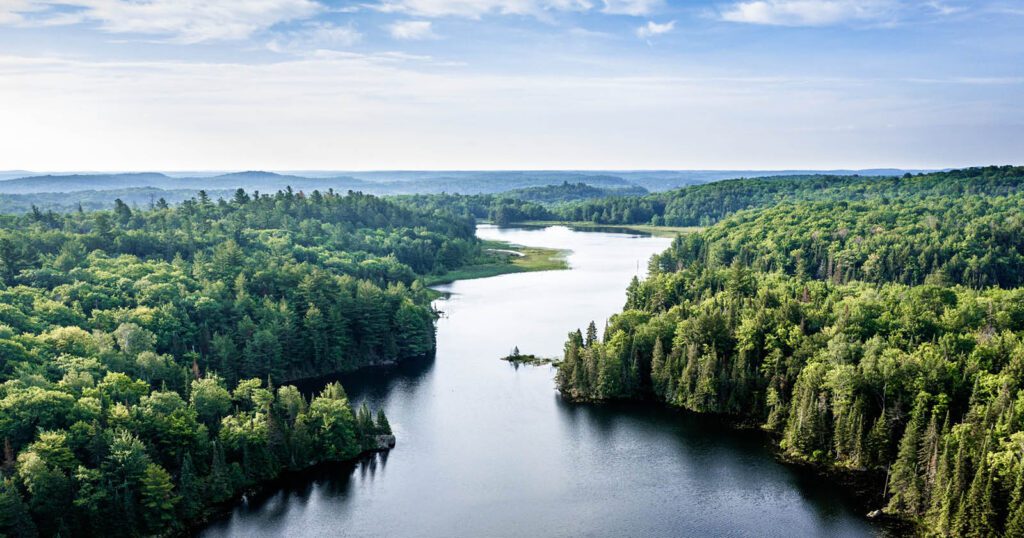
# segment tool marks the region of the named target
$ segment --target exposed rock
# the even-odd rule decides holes
[[[877,509],[870,512],[865,516],[870,519],[874,519],[882,516],[883,514],[882,510],[881,509]]]
[[[391,434],[383,434],[375,436],[375,441],[376,445],[374,449],[377,450],[388,450],[394,448],[396,444],[396,437]]]

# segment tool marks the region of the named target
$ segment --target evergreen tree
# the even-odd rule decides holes
[[[652,352],[651,367],[651,375],[652,387],[655,395],[664,399],[666,394],[666,390],[670,373],[667,368],[664,351],[660,338],[656,338]]]
[[[923,496],[923,482],[919,465],[919,456],[925,424],[924,422],[930,400],[930,395],[921,392],[918,396],[900,444],[896,460],[891,468],[889,481],[892,494],[887,509],[892,512],[903,512],[915,515],[920,513],[925,507]]]
[[[598,340],[597,333],[596,324],[592,320],[588,326],[586,332],[586,338],[584,344],[588,348],[593,346]]]
[[[390,435],[392,432],[391,427],[387,418],[384,412],[383,408],[378,410],[376,422],[376,430],[378,433]]]
[[[29,538],[37,536],[37,528],[31,517],[27,506],[12,479],[6,478],[0,480],[0,532],[12,537],[23,538]]]
[[[149,464],[141,478],[141,499],[143,520],[150,531],[155,534],[163,534],[175,526],[175,505],[179,500],[173,493],[174,486],[170,476],[163,468],[156,464]]]

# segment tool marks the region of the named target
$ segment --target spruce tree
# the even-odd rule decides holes
[[[199,515],[203,506],[203,500],[202,484],[197,474],[192,459],[191,452],[186,452],[183,457],[178,482],[178,490],[180,494],[182,512],[187,519],[193,519]]]
[[[140,499],[142,507],[142,518],[151,533],[156,534],[168,533],[175,525],[174,508],[179,499],[173,492],[174,486],[170,476],[162,467],[156,464],[149,464],[146,469],[141,479],[140,490]]]
[[[1008,517],[1004,534],[1007,538],[1014,537],[1024,537],[1024,462],[1018,464],[1018,469],[1015,486],[1010,500]]]
[[[20,492],[12,478],[0,478],[0,532],[8,536],[19,538],[28,538],[37,536],[38,532]]]
[[[383,408],[378,410],[376,424],[376,429],[378,433],[390,435],[392,432],[389,422],[384,412]]]
[[[920,393],[918,397],[901,441],[896,461],[891,467],[890,484],[892,495],[888,504],[888,510],[895,513],[904,513],[915,515],[921,512],[924,508],[923,495],[923,486],[918,462],[925,417],[930,399],[928,393]]]
[[[587,328],[586,333],[586,339],[584,345],[589,348],[593,346],[597,341],[597,333],[596,324],[592,320]]]
[[[663,347],[660,338],[656,338],[652,354],[651,367],[651,375],[652,387],[655,394],[659,399],[664,400],[666,396],[666,388],[669,376],[667,369]]]

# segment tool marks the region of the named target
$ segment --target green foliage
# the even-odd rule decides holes
[[[882,203],[896,199],[973,195],[1002,196],[1021,191],[1024,169],[1010,166],[991,167],[897,177],[811,175],[718,181],[640,197],[617,197],[566,204],[554,209],[558,219],[603,224],[652,224],[666,226],[708,226],[742,210],[765,208],[784,203],[797,203],[805,201],[874,201]]]
[[[577,399],[652,398],[696,412],[738,415],[761,424],[790,456],[823,465],[888,471],[887,511],[919,522],[925,533],[961,536],[1020,535],[1024,519],[1020,506],[1024,492],[1024,242],[1020,168],[990,168],[898,179],[842,179],[795,191],[796,180],[771,180],[750,189],[775,195],[785,186],[791,201],[736,214],[697,234],[678,238],[669,250],[651,260],[649,278],[629,284],[625,311],[610,319],[603,339],[571,333],[556,380],[563,395]]]
[[[363,194],[296,193],[290,190],[270,196],[236,192],[231,202],[212,202],[205,193],[174,208],[161,204],[143,211],[118,202],[112,212],[0,216],[0,434],[6,449],[0,480],[0,532],[9,535],[162,535],[185,531],[181,523],[202,519],[211,506],[284,471],[353,457],[374,445],[377,432],[391,430],[382,413],[375,424],[368,409],[354,413],[340,384],[330,386],[310,402],[292,386],[268,387],[269,382],[349,369],[380,361],[428,355],[434,351],[434,315],[419,276],[458,267],[480,255],[471,220],[446,215],[426,214]]]

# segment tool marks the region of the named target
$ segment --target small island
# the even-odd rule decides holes
[[[522,364],[536,366],[554,364],[557,362],[555,358],[541,357],[531,354],[522,354],[517,346],[515,346],[509,355],[501,358],[501,360],[509,362],[517,366]]]

